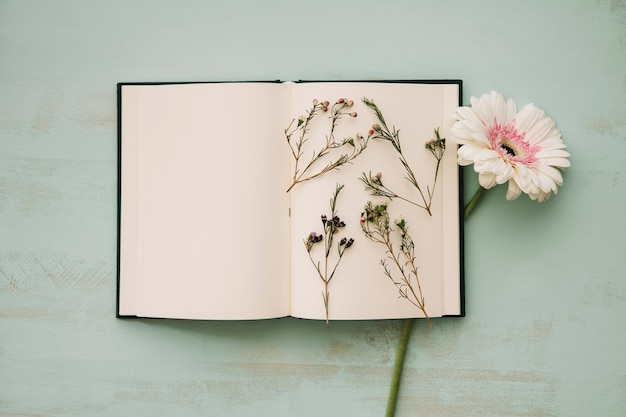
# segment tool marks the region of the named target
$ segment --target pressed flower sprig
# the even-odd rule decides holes
[[[431,327],[432,323],[426,311],[425,301],[417,269],[414,243],[409,234],[407,222],[403,218],[393,221],[397,229],[392,229],[386,203],[375,204],[370,201],[364,206],[364,210],[361,215],[361,227],[366,236],[373,242],[384,245],[387,257],[379,262],[383,268],[385,276],[391,280],[398,290],[400,297],[405,299],[422,311]],[[394,249],[394,234],[399,240],[399,250]]]
[[[369,138],[365,138],[360,134],[355,134],[356,138],[348,137],[339,140],[335,139],[335,130],[342,116],[357,117],[357,112],[347,110],[355,104],[352,99],[340,98],[332,105],[327,101],[313,100],[312,106],[307,112],[306,116],[302,115],[292,121],[284,131],[294,162],[294,168],[291,183],[287,190],[288,193],[298,183],[310,180],[335,169],[353,160],[365,150]],[[330,127],[324,143],[319,151],[312,150],[312,155],[310,159],[304,161],[304,151],[305,145],[310,139],[311,122],[317,114],[329,112]],[[339,151],[337,157],[328,161],[326,157],[330,152]],[[327,162],[322,168],[313,169],[322,160]]]
[[[337,210],[337,197],[345,185],[337,184],[335,191],[330,200],[330,205],[331,213],[329,218],[326,214],[321,214],[321,220],[323,227],[322,235],[312,231],[304,240],[304,244],[310,259],[317,272],[319,277],[323,283],[324,287],[322,294],[325,311],[326,321],[327,325],[329,321],[329,285],[346,250],[352,246],[354,242],[353,238],[342,237],[336,246],[337,250],[337,256],[334,262],[331,259],[335,235],[347,224],[339,218]],[[315,245],[323,241],[324,253],[323,264],[313,258],[312,250]]]
[[[421,187],[403,152],[400,141],[399,130],[393,126],[389,128],[381,111],[377,105],[370,99],[364,97],[362,100],[375,114],[378,120],[369,131],[368,138],[381,139],[389,142],[399,155],[399,159],[406,172],[406,178],[418,191],[419,197],[417,202],[406,197],[399,195],[383,184],[380,174],[363,173],[360,179],[364,183],[366,190],[370,191],[372,195],[385,197],[391,199],[397,198],[403,200],[427,211],[432,216],[430,208],[432,203],[434,191],[439,171],[440,162],[445,152],[445,138],[441,138],[439,132],[438,128],[434,130],[435,138],[426,143],[425,148],[429,150],[436,159],[436,164],[432,187],[427,185],[425,192]]]

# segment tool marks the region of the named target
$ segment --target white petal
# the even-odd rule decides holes
[[[535,154],[535,157],[539,159],[550,158],[558,158],[556,157],[566,158],[570,156],[569,152],[566,151],[562,149],[549,149],[543,148]]]
[[[515,114],[515,104],[511,99],[509,102],[505,102],[501,94],[493,90],[491,93],[482,95],[479,99],[472,97],[471,101],[473,109],[481,120],[488,126],[492,125],[494,120],[495,119],[504,124],[509,113]]]
[[[493,151],[493,150],[478,146],[474,144],[469,144],[460,147],[457,152],[459,157],[465,160],[469,160],[473,162],[480,161],[493,158],[498,157],[497,152]]]
[[[537,121],[530,129],[526,131],[525,139],[532,145],[536,145],[541,144],[550,140],[554,141],[556,140],[560,140],[560,133],[556,128],[554,122],[548,118],[544,118]]]
[[[542,149],[551,150],[561,149],[565,149],[566,147],[561,138],[560,133],[555,131],[555,132],[541,144]]]
[[[462,107],[457,108],[457,113],[455,117],[458,120],[466,120],[473,119],[477,118],[476,113],[471,109],[473,108],[469,107],[464,106]]]
[[[478,178],[480,184],[483,188],[487,189],[491,188],[497,184],[495,176],[488,173],[479,172]]]
[[[516,172],[513,178],[514,178],[517,184],[520,188],[526,192],[532,189],[532,179],[526,166],[522,164],[518,164],[514,167]]]
[[[514,170],[512,166],[508,163],[502,160],[500,160],[500,165],[499,163],[498,171],[494,171],[494,172],[498,172],[497,179],[496,179],[499,184],[502,184],[510,180],[514,175]]]
[[[514,179],[511,179],[508,183],[508,187],[507,192],[505,198],[508,200],[513,200],[517,199],[520,195],[521,194],[521,190],[519,186],[517,184]]]
[[[484,128],[473,123],[464,120],[456,122],[451,128],[450,133],[448,138],[451,142],[459,144],[467,144],[475,142],[481,143],[485,146],[488,146],[489,142],[486,136]]]
[[[537,171],[538,185],[541,190],[545,192],[556,191],[558,185],[562,185],[563,181],[561,173],[555,168],[545,165],[539,165],[535,168]]]
[[[540,164],[535,168],[539,171],[544,175],[551,179],[555,184],[559,186],[563,184],[563,180],[561,172],[557,169],[547,165]]]
[[[516,116],[515,121],[515,125],[519,133],[520,132],[526,132],[530,130],[534,125],[540,117],[543,117],[542,112],[538,109],[532,104],[527,104],[529,105],[524,106]]]
[[[562,144],[561,136],[559,131],[556,127],[555,122],[550,118],[546,116],[544,111],[539,109],[533,104],[528,104],[521,109],[516,118],[515,125],[519,133],[525,133],[525,140],[529,142],[532,146],[548,143],[555,144]]]
[[[504,121],[503,119],[503,123],[508,123],[512,121],[516,118],[517,112],[516,106],[515,102],[511,99],[508,99],[506,105],[506,115]]]
[[[550,198],[551,194],[552,193],[548,193],[540,192],[533,196],[534,197],[533,200],[536,199],[539,203],[544,202]],[[555,190],[554,194],[558,193]]]
[[[564,168],[571,166],[571,164],[569,160],[562,158],[541,158],[541,161],[543,164],[555,167]]]
[[[539,181],[539,185],[538,183],[539,188],[542,192],[547,193],[553,192],[557,190],[557,186],[555,182],[549,177],[544,175],[539,175],[538,177]]]
[[[508,181],[514,174],[512,166],[504,161],[500,157],[476,163],[477,168],[481,172],[486,172],[494,174],[496,177],[496,181],[498,184],[502,184]]]

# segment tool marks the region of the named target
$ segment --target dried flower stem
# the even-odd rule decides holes
[[[328,112],[329,101],[319,102],[313,99],[313,105],[307,112],[307,117],[301,116],[297,120],[293,119],[284,132],[294,160],[294,169],[291,183],[287,190],[288,193],[296,184],[310,180],[352,161],[367,147],[368,138],[364,139],[362,135],[357,134],[356,138],[348,137],[338,141],[335,137],[335,130],[342,116],[358,117],[356,112],[344,111],[353,105],[353,101],[341,97],[330,109],[330,116],[331,124],[329,132],[325,138],[325,143],[319,151],[314,150],[308,162],[303,160],[304,146],[309,140],[310,134],[310,124],[314,117],[321,112]],[[332,152],[348,145],[352,150],[340,153],[338,157],[327,162],[325,166],[314,171],[313,166]],[[297,133],[297,139],[293,138]]]
[[[410,199],[401,196],[394,192],[383,184],[379,175],[375,176],[363,173],[361,179],[367,189],[372,195],[381,196],[391,199],[398,198],[410,203],[427,211],[432,217],[431,208],[432,202],[438,176],[440,163],[445,151],[445,138],[441,138],[439,134],[439,129],[435,129],[435,138],[426,143],[425,147],[432,153],[436,160],[436,165],[432,187],[427,186],[425,194],[419,183],[402,150],[400,141],[399,132],[393,125],[390,129],[381,111],[377,105],[371,100],[365,97],[361,100],[375,113],[379,123],[372,126],[369,136],[375,139],[381,139],[390,142],[399,155],[399,159],[406,172],[406,179],[418,190],[420,201],[416,202]]]
[[[339,230],[338,229],[345,227],[345,223],[339,218],[337,210],[337,198],[344,185],[337,184],[335,191],[330,200],[331,215],[329,219],[324,213],[321,217],[323,227],[323,234],[319,235],[313,232],[303,240],[311,261],[323,283],[324,287],[322,294],[325,310],[327,325],[329,321],[329,285],[346,250],[354,243],[354,239],[342,238],[337,244],[337,249],[338,257],[333,266],[330,259],[335,235]],[[311,252],[314,245],[324,240],[324,261],[323,268],[320,261],[315,261]]]
[[[414,251],[415,247],[413,241],[408,233],[408,225],[404,219],[396,220],[395,224],[400,237],[400,249],[396,252],[393,247],[392,236],[393,229],[391,228],[386,204],[375,204],[368,202],[365,206],[361,221],[361,227],[365,234],[371,241],[384,245],[386,249],[387,258],[380,261],[386,276],[391,280],[398,290],[400,297],[404,298],[421,310],[432,328],[432,323],[427,313],[423,294],[417,269],[416,260]],[[401,278],[396,279],[389,265],[391,263]]]

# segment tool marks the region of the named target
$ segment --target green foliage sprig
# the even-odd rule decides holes
[[[425,143],[425,148],[429,150],[436,159],[436,166],[432,186],[427,185],[424,192],[405,156],[402,149],[400,139],[400,131],[393,126],[389,127],[379,107],[371,100],[364,97],[362,100],[366,106],[372,110],[378,119],[378,123],[374,124],[368,133],[368,138],[380,139],[389,142],[399,155],[399,159],[406,173],[406,179],[417,189],[419,196],[418,201],[411,200],[396,193],[383,184],[380,173],[375,175],[363,173],[360,179],[364,183],[365,187],[372,195],[385,197],[391,199],[397,198],[403,200],[427,211],[432,217],[431,206],[439,170],[440,163],[445,151],[445,138],[441,138],[438,129],[434,129],[435,138]]]
[[[304,240],[304,244],[310,259],[324,285],[322,296],[325,309],[326,322],[328,325],[329,319],[329,285],[346,250],[353,245],[355,239],[342,237],[336,246],[337,250],[336,261],[331,261],[334,240],[335,236],[346,224],[339,218],[337,210],[337,197],[345,185],[337,184],[335,191],[330,200],[331,217],[321,214],[321,221],[323,225],[323,230],[322,235],[312,231]],[[323,264],[313,258],[312,250],[316,244],[320,242],[324,242],[324,253]]]
[[[320,103],[317,99],[313,100],[312,107],[307,111],[306,116],[300,116],[297,120],[293,119],[284,131],[294,162],[294,168],[291,183],[287,190],[288,193],[298,183],[310,180],[350,162],[363,152],[367,146],[369,138],[365,138],[360,134],[356,134],[355,138],[349,136],[338,141],[335,137],[335,130],[342,116],[357,117],[357,112],[346,110],[353,106],[354,102],[345,98],[340,98],[329,108],[330,104],[327,100]],[[311,122],[317,114],[329,112],[330,127],[324,143],[319,151],[312,150],[311,156],[307,161],[304,155],[305,146],[310,139]],[[332,152],[337,155],[335,159],[326,157]],[[320,161],[326,161],[325,165],[320,167]]]

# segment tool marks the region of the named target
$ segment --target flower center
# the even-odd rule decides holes
[[[516,156],[514,149],[505,144],[501,143],[500,146],[508,155],[512,156]]]
[[[540,148],[539,146],[531,146],[529,142],[525,140],[526,132],[519,133],[515,127],[514,120],[504,125],[498,123],[494,117],[494,122],[488,130],[488,135],[491,147],[498,152],[500,156],[504,159],[514,163],[521,163],[525,165],[533,164],[536,160],[535,155]]]

